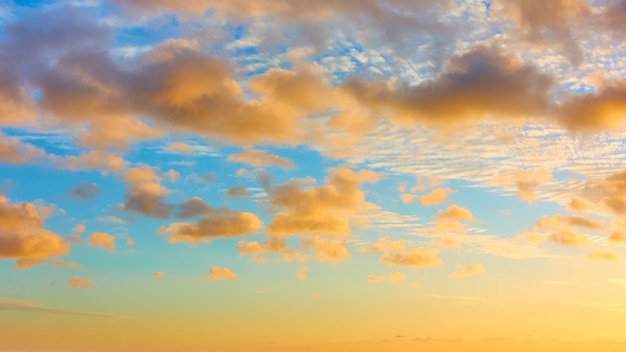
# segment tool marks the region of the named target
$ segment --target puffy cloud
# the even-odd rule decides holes
[[[449,195],[455,193],[455,191],[448,188],[441,188],[434,190],[427,194],[418,198],[420,202],[422,206],[431,206],[439,204],[447,201]]]
[[[194,154],[194,150],[192,146],[186,143],[180,142],[171,142],[165,147],[165,151],[169,153],[176,154],[187,154],[189,155]]]
[[[39,148],[29,144],[22,143],[19,139],[15,138],[7,137],[0,132],[0,161],[4,163],[26,163],[36,158],[40,158],[44,156],[45,152]]]
[[[220,268],[216,266],[212,266],[209,271],[207,275],[204,279],[207,280],[229,280],[234,279],[238,277],[238,274],[235,273],[230,270],[228,267]]]
[[[406,204],[412,203],[415,199],[416,198],[415,195],[408,193],[402,193],[401,195],[400,193],[400,198],[403,203]]]
[[[519,119],[545,115],[550,104],[549,92],[553,84],[553,79],[535,67],[508,56],[495,48],[482,45],[477,45],[464,52],[451,58],[444,73],[433,79],[414,86],[401,85],[393,87],[383,82],[373,82],[360,79],[350,79],[341,86],[353,95],[362,106],[389,114],[392,121],[404,122],[417,121],[440,127],[456,126],[483,118],[500,119]]]
[[[365,199],[365,193],[359,189],[359,185],[364,182],[376,182],[379,176],[375,172],[364,170],[357,172],[343,168],[331,169],[327,180],[327,184],[315,187],[303,188],[304,180],[292,180],[284,185],[271,188],[269,204],[274,208],[280,208],[284,209],[276,214],[267,229],[269,235],[291,235],[304,234],[345,236],[351,234],[350,221],[353,216],[363,209],[366,204]]]
[[[445,210],[440,211],[434,216],[434,220],[437,222],[468,221],[475,221],[473,214],[468,210],[455,204],[453,204]]]
[[[394,282],[406,281],[406,276],[405,274],[400,272],[397,272],[392,274],[388,277],[388,281],[393,283]]]
[[[563,246],[572,247],[583,247],[588,245],[589,241],[588,236],[581,234],[568,230],[563,230],[551,233],[547,236],[549,241]]]
[[[244,239],[237,242],[236,247],[240,253],[241,256],[248,255],[257,255],[269,253],[276,253],[282,255],[284,260],[288,262],[293,261],[306,261],[310,256],[300,252],[288,246],[284,238],[276,237],[270,237],[267,241],[263,242],[252,241],[246,242]]]
[[[168,190],[160,184],[162,178],[155,174],[152,168],[145,166],[146,167],[132,168],[126,171],[125,179],[129,186],[129,188],[125,195],[124,210],[131,212],[139,213],[150,217],[165,219],[169,217],[171,209],[170,205],[166,204],[166,198],[169,194]]]
[[[457,266],[455,270],[448,276],[453,279],[468,277],[482,274],[485,270],[483,264],[476,264],[472,263],[465,267],[461,266]]]
[[[589,93],[572,95],[565,100],[558,110],[558,121],[569,130],[573,132],[579,133],[616,130],[626,126],[626,115],[623,113],[626,108],[626,80],[611,82],[605,82],[597,91]]]
[[[94,183],[83,182],[79,185],[68,190],[65,195],[70,198],[76,200],[85,201],[94,199],[100,193],[100,188]]]
[[[81,288],[79,289],[89,288],[93,286],[93,284],[90,278],[81,278],[74,276],[67,280],[67,282],[68,286],[74,288]]]
[[[165,273],[163,272],[154,272],[152,276],[154,279],[158,279],[161,278],[165,276]]]
[[[42,263],[49,257],[60,256],[69,253],[70,247],[69,242],[63,239],[58,235],[42,227],[46,218],[52,213],[52,208],[25,202],[17,204],[11,204],[5,196],[0,195],[0,258],[16,260],[16,268],[25,268]]]
[[[619,231],[613,231],[609,236],[609,240],[610,244],[614,245],[617,244],[621,244],[626,243],[626,233]]]
[[[419,247],[407,250],[406,248],[399,251],[385,251],[381,257],[381,261],[386,264],[393,265],[405,265],[419,267],[426,267],[442,265],[444,263],[437,256],[439,252],[437,249],[428,249]]]
[[[456,248],[461,247],[461,242],[458,241],[454,239],[448,237],[444,237],[437,240],[435,240],[431,241],[430,245],[432,246],[436,246],[446,248]]]
[[[234,197],[247,198],[251,197],[251,194],[247,192],[246,188],[242,185],[238,185],[230,188],[226,190],[224,194],[229,197]]]
[[[85,231],[86,227],[84,224],[77,224],[72,228],[72,232],[80,234],[81,233]]]
[[[305,240],[303,243],[306,247],[311,248],[315,253],[315,259],[320,262],[337,262],[346,260],[350,258],[350,255],[347,249],[346,244],[344,241],[332,239],[326,239],[318,237]]]
[[[283,168],[293,168],[294,166],[290,161],[277,155],[267,154],[268,152],[251,149],[245,149],[240,153],[236,154],[232,154],[227,157],[227,160],[240,163],[244,163],[254,167],[273,166],[273,165],[282,167]]]
[[[584,200],[576,198],[573,198],[567,205],[567,210],[572,211],[581,212],[585,212],[589,211],[590,207],[589,203]]]
[[[522,233],[517,235],[515,239],[531,244],[537,244],[545,241],[547,238],[545,235],[540,233],[529,232],[527,233]]]
[[[589,253],[586,257],[587,259],[601,261],[621,261],[621,257],[618,255],[611,252],[598,249],[596,249]]]
[[[554,0],[547,3],[540,0],[496,0],[494,7],[499,15],[503,15],[505,19],[510,19],[514,23],[512,34],[532,44],[550,47],[557,47],[564,52],[569,59],[576,64],[581,63],[583,54],[579,44],[575,33],[577,29],[586,28],[589,23],[592,12],[591,5],[585,0]]]
[[[188,218],[202,215],[195,224],[179,222],[173,223],[166,227],[159,228],[159,233],[164,234],[170,234],[168,242],[175,243],[179,241],[190,243],[207,243],[210,238],[224,238],[235,237],[245,235],[251,235],[257,232],[263,225],[259,218],[254,214],[247,212],[241,212],[225,208],[220,208],[214,209],[200,199],[195,197],[183,203],[180,207],[181,209],[177,217]]]
[[[517,193],[520,198],[521,199],[528,202],[534,202],[537,198],[534,192],[535,189],[550,181],[552,177],[549,169],[545,168],[538,168],[536,169],[527,171],[525,170],[519,170],[511,171],[498,175],[491,180],[493,184],[502,186],[513,185],[516,187]]]
[[[103,249],[107,250],[112,253],[115,251],[115,237],[103,232],[93,232],[88,238],[87,242],[89,246]]]

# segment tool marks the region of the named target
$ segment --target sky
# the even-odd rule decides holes
[[[434,351],[624,351],[626,317],[626,69],[626,1],[611,0],[314,0],[0,0],[0,352],[104,351]]]

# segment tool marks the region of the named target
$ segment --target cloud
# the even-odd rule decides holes
[[[244,240],[237,241],[236,247],[241,256],[249,255],[253,255],[257,256],[261,254],[272,253],[276,253],[282,255],[283,259],[288,262],[295,261],[304,261],[310,258],[310,256],[289,247],[286,242],[285,238],[277,237],[269,237],[267,241],[263,242],[251,241],[247,242]],[[259,257],[255,258],[259,260]]]
[[[74,261],[65,261],[58,259],[54,259],[50,262],[54,267],[61,268],[74,268],[79,269],[83,267]]]
[[[302,266],[298,269],[297,273],[297,276],[299,280],[306,280],[308,276],[309,267],[307,266]]]
[[[579,227],[588,230],[601,230],[607,227],[606,223],[599,222],[592,219],[577,215],[564,217],[558,214],[550,216],[542,216],[533,227],[534,228],[540,231],[550,229],[566,229],[572,227]]]
[[[259,218],[253,213],[236,211],[226,208],[220,208],[214,209],[197,197],[195,197],[181,204],[178,216],[183,218],[201,216],[196,223],[189,223],[177,222],[159,228],[159,233],[164,234],[169,234],[169,243],[175,243],[179,241],[190,243],[206,243],[212,238],[227,238],[253,234],[257,232],[262,228],[263,224]]]
[[[474,221],[476,220],[470,210],[468,210],[455,204],[450,206],[445,210],[439,211],[434,217],[435,222],[441,222],[464,221]]]
[[[240,185],[229,188],[229,189],[226,190],[224,194],[229,197],[231,197],[248,198],[252,196],[246,189],[244,186]]]
[[[157,176],[151,167],[145,166],[144,167],[132,168],[126,171],[125,179],[128,185],[128,190],[125,194],[124,210],[137,213],[147,216],[161,219],[165,219],[169,217],[171,209],[170,205],[166,204],[166,198],[169,194],[169,191],[161,185],[161,177]]]
[[[472,263],[465,267],[461,266],[457,266],[455,270],[451,273],[449,275],[450,278],[454,279],[467,277],[474,276],[482,274],[485,270],[483,264],[476,264]]]
[[[557,118],[560,123],[569,130],[575,133],[589,133],[594,132],[618,130],[626,125],[623,112],[626,107],[626,80],[613,81],[615,82],[605,81],[596,92],[572,95],[567,98],[559,108]]]
[[[588,245],[589,241],[588,236],[581,234],[568,230],[563,230],[551,233],[547,236],[549,241],[563,246],[570,247],[583,247]]]
[[[276,214],[267,228],[268,234],[281,236],[302,234],[321,235],[348,236],[351,232],[350,219],[366,206],[365,193],[359,189],[359,185],[364,182],[376,182],[379,177],[376,173],[366,170],[357,172],[344,168],[330,169],[326,185],[304,188],[305,180],[292,180],[283,185],[271,188],[269,202],[272,207],[283,209]]]
[[[619,231],[613,231],[609,236],[609,243],[612,245],[621,244],[626,243],[626,233]]]
[[[85,231],[86,227],[84,224],[77,224],[72,228],[72,232],[80,234],[81,233]]]
[[[95,150],[75,156],[54,157],[53,160],[58,166],[74,171],[83,170],[101,170],[105,172],[117,172],[121,171],[126,167],[126,163],[121,156],[100,150]]]
[[[589,253],[586,257],[587,259],[601,261],[620,261],[622,260],[620,256],[611,252],[598,249],[596,249]]]
[[[325,239],[318,236],[317,237],[303,241],[303,244],[307,247],[312,249],[315,253],[315,259],[320,262],[337,262],[346,260],[350,258],[350,255],[347,249],[346,244],[344,241],[333,239]]]
[[[18,299],[0,298],[0,310],[4,311],[46,314],[89,317],[104,318],[128,318],[125,316],[119,315],[95,313],[89,312],[70,310],[58,308],[50,307],[43,303],[27,300]]]
[[[392,274],[388,277],[388,281],[392,283],[395,282],[406,281],[406,276],[405,274],[400,272],[397,272]]]
[[[0,258],[16,260],[16,268],[25,268],[42,263],[47,258],[69,254],[70,246],[69,242],[63,239],[58,235],[42,227],[46,218],[52,213],[52,208],[27,202],[12,205],[5,196],[0,195]]]
[[[529,232],[527,233],[521,233],[516,236],[516,239],[530,244],[536,244],[544,242],[547,238],[547,236],[543,234],[539,233]]]
[[[381,261],[386,264],[393,265],[403,265],[419,267],[428,267],[441,265],[444,263],[437,256],[439,252],[437,249],[428,249],[420,247],[410,249],[404,249],[397,251],[389,250],[384,252],[381,257]]]
[[[74,288],[81,288],[79,289],[89,288],[93,286],[93,284],[90,278],[79,278],[75,276],[74,276],[67,280],[67,282],[68,286]]]
[[[83,201],[87,201],[96,198],[100,191],[100,188],[94,183],[83,182],[79,186],[71,188],[67,191],[65,195],[69,198],[76,200]]]
[[[361,105],[375,111],[387,112],[391,120],[397,122],[420,122],[439,127],[457,127],[483,118],[516,120],[545,115],[550,104],[549,92],[553,84],[553,78],[542,72],[536,67],[523,63],[515,58],[508,56],[499,49],[479,44],[460,54],[454,56],[449,60],[445,71],[435,79],[425,81],[415,86],[400,85],[392,86],[384,82],[374,82],[354,78],[343,83],[341,87],[354,96]]]
[[[424,206],[430,206],[437,205],[446,201],[447,201],[449,195],[455,193],[455,191],[448,188],[440,188],[435,190],[434,190],[427,194],[423,196],[419,197],[420,204]]]
[[[115,237],[103,232],[93,232],[88,238],[87,242],[89,246],[103,249],[107,250],[111,253],[115,253]]]
[[[240,163],[244,163],[254,167],[274,166],[278,166],[287,169],[295,167],[290,161],[286,159],[276,155],[267,154],[265,151],[261,151],[252,149],[245,149],[240,153],[236,154],[232,154],[227,157],[227,160]]]
[[[381,276],[373,275],[373,274],[368,276],[368,281],[371,282],[381,282],[386,280],[386,278],[385,276]]]
[[[158,279],[161,278],[165,276],[165,273],[163,272],[154,272],[152,276],[154,279]]]
[[[234,273],[229,269],[225,267],[224,268],[220,268],[216,266],[212,266],[207,275],[204,279],[207,280],[229,280],[234,279],[238,277],[238,274]]]
[[[516,170],[503,173],[494,177],[491,182],[496,185],[505,186],[510,185],[514,185],[516,188],[518,196],[523,200],[529,202],[533,202],[537,200],[537,196],[535,195],[534,190],[550,181],[552,176],[550,170],[546,168],[539,168],[532,170]]]
[[[432,246],[436,246],[446,248],[456,248],[461,247],[462,243],[458,241],[451,238],[445,237],[444,237],[437,240],[435,240],[431,241],[430,245]]]
[[[166,146],[164,150],[168,153],[175,154],[185,154],[190,155],[194,154],[194,150],[192,146],[186,143],[180,142],[171,142]]]
[[[8,137],[0,133],[0,160],[4,163],[27,163],[33,159],[42,158],[46,153],[41,149],[32,145],[23,143],[17,138]],[[1,111],[1,105],[0,107],[0,113]]]

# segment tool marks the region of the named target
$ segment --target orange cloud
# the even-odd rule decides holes
[[[70,170],[101,170],[104,172],[117,172],[121,171],[126,167],[126,163],[122,157],[100,150],[95,150],[75,156],[58,157],[52,158],[60,167],[69,169]]]
[[[393,265],[404,265],[420,267],[426,267],[442,265],[444,263],[437,256],[439,252],[437,249],[429,249],[418,247],[410,250],[390,251],[385,251],[381,257],[381,261],[386,264]]]
[[[89,246],[94,247],[101,248],[107,250],[112,253],[115,251],[115,237],[103,232],[93,232],[88,238],[88,242],[87,242]]]
[[[534,233],[530,232],[532,233],[522,233],[517,235],[515,239],[531,244],[537,244],[542,242],[546,240],[547,238],[546,236],[540,233]]]
[[[626,243],[626,233],[619,231],[614,231],[610,234],[609,238],[609,242],[613,245]]]
[[[538,230],[555,229],[567,228],[572,227],[578,227],[583,228],[589,230],[600,230],[605,228],[607,224],[600,222],[596,221],[592,219],[577,215],[571,216],[562,217],[561,215],[557,214],[552,216],[542,216],[536,223],[533,227]]]
[[[245,149],[240,153],[236,154],[232,154],[227,157],[227,160],[240,163],[244,163],[254,167],[273,166],[273,165],[282,167],[283,168],[293,168],[294,166],[290,161],[286,159],[276,155],[267,154],[265,151],[261,151],[252,149]]]
[[[455,270],[448,276],[453,279],[475,276],[481,274],[485,271],[483,264],[476,264],[472,263],[465,267],[461,266],[457,266]]]
[[[343,261],[349,259],[350,255],[347,249],[345,241],[330,239],[325,239],[318,237],[314,237],[316,238],[304,240],[303,243],[306,247],[313,249],[315,253],[315,259],[320,262],[334,262]]]
[[[306,280],[308,275],[308,270],[309,270],[308,266],[301,266],[297,272],[297,275],[298,279],[302,280]]]
[[[297,251],[288,246],[284,238],[270,237],[267,241],[263,242],[252,241],[248,242],[241,240],[237,242],[236,247],[240,253],[241,256],[248,255],[256,255],[268,253],[277,253],[283,256],[283,259],[288,262],[294,261],[298,261],[298,262],[307,260],[310,256]]]
[[[441,188],[432,191],[424,196],[419,197],[419,200],[422,206],[431,206],[439,204],[447,201],[449,195],[455,193],[455,191],[448,188]]]
[[[616,254],[612,253],[608,251],[604,251],[599,249],[596,249],[589,253],[586,257],[586,258],[591,260],[606,261],[620,261],[622,260],[620,256]]]
[[[574,247],[581,247],[589,245],[589,240],[587,236],[582,234],[576,233],[569,230],[562,230],[557,232],[551,233],[547,236],[549,241],[563,246]]]
[[[212,266],[207,275],[204,279],[207,280],[229,280],[234,279],[238,277],[238,274],[234,273],[229,269],[225,267],[224,268],[220,268],[216,266]]]
[[[58,235],[42,227],[46,218],[52,213],[52,208],[25,202],[18,204],[11,204],[5,196],[0,195],[0,258],[16,260],[16,267],[25,268],[42,263],[45,258],[64,255],[70,251],[70,244]]]
[[[473,215],[470,211],[455,204],[450,206],[444,211],[440,211],[434,216],[434,220],[437,222],[466,221],[474,221],[475,219]]]
[[[371,282],[381,282],[386,280],[386,278],[385,276],[381,276],[373,275],[373,274],[368,276],[368,281]]]
[[[165,273],[163,272],[154,272],[152,276],[154,279],[158,279],[161,278],[165,276]]]
[[[171,210],[171,206],[167,204],[165,199],[169,195],[169,191],[161,185],[161,177],[157,176],[151,167],[143,166],[145,167],[132,168],[126,171],[125,180],[128,184],[128,190],[125,195],[124,210],[139,213],[146,216],[163,219],[168,218]]]
[[[546,168],[538,168],[536,169],[527,171],[525,170],[519,170],[511,171],[495,176],[491,181],[492,184],[504,186],[509,185],[515,185],[519,198],[528,202],[533,202],[537,200],[534,190],[552,179],[550,170]]]
[[[61,268],[74,268],[79,269],[83,267],[74,261],[65,261],[58,259],[54,259],[50,262],[54,267]]]
[[[79,288],[83,289],[85,288],[89,288],[93,286],[93,284],[90,278],[79,278],[75,276],[72,276],[67,282],[68,286],[72,287],[73,288]]]
[[[45,155],[44,151],[32,145],[22,143],[19,139],[15,138],[7,137],[0,132],[0,160],[4,163],[25,163],[37,158],[41,158]],[[0,112],[1,110],[1,101],[0,103]]]
[[[273,235],[291,235],[304,234],[345,236],[351,234],[350,219],[366,205],[364,192],[359,189],[359,185],[364,182],[376,182],[379,176],[375,172],[364,170],[357,172],[343,168],[341,169],[331,169],[326,185],[303,188],[303,180],[293,180],[281,186],[274,187],[270,193],[270,205],[275,208],[282,208],[283,210],[277,213],[267,228],[268,234]]]
[[[388,281],[393,283],[394,282],[406,281],[406,276],[405,274],[400,272],[395,272],[397,273],[394,273],[388,277]]]
[[[159,228],[159,233],[164,234],[170,234],[169,243],[175,243],[179,241],[190,243],[207,243],[210,238],[227,238],[254,234],[264,225],[256,215],[248,212],[241,212],[225,208],[214,209],[197,197],[195,197],[183,203],[180,207],[181,211],[177,214],[179,218],[183,218],[194,217],[202,215],[195,224],[191,223],[176,222],[171,224],[166,227],[163,226]]]

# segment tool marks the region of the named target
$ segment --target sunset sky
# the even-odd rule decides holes
[[[360,352],[625,351],[626,339],[626,0],[93,0],[0,0],[0,352],[303,351]]]

